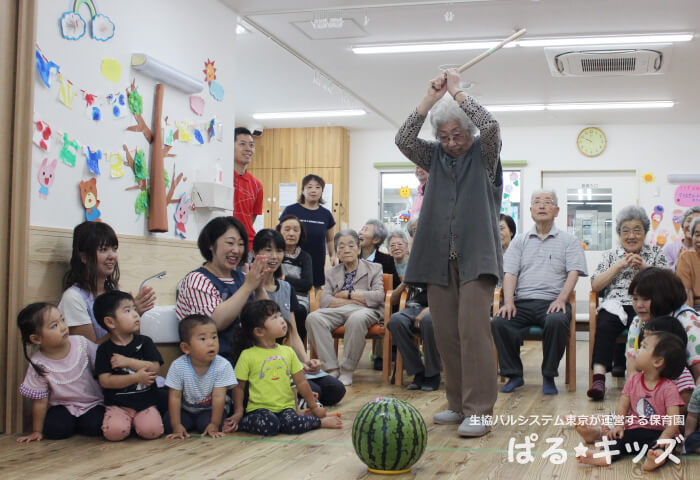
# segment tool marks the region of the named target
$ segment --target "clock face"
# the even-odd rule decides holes
[[[577,146],[580,152],[586,156],[593,157],[600,155],[605,150],[606,144],[606,137],[601,129],[594,127],[587,127],[580,132],[577,139]]]

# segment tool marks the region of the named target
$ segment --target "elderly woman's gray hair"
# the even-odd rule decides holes
[[[389,233],[386,240],[386,245],[388,249],[390,244],[393,238],[397,238],[401,239],[404,243],[406,245],[408,245],[408,237],[406,233],[402,230],[393,230],[393,231]]]
[[[681,227],[685,224],[686,221],[689,216],[695,214],[700,214],[700,206],[694,206],[689,208],[684,212],[680,223]]]
[[[558,198],[556,192],[553,190],[543,189],[539,189],[534,191],[533,191],[531,195],[531,203],[532,203],[537,195],[546,194],[550,195],[552,197],[555,206],[558,206]]]
[[[463,129],[467,131],[474,137],[478,134],[478,129],[467,116],[465,112],[446,94],[442,99],[435,104],[430,111],[430,121],[435,138],[437,138],[437,132],[440,126],[444,123],[455,120],[459,122]]]
[[[700,216],[694,218],[691,222],[689,230],[690,234],[693,235],[697,228],[700,228]]]
[[[372,225],[375,227],[374,231],[374,235],[373,239],[379,239],[378,245],[381,245],[385,240],[388,234],[388,230],[384,224],[380,221],[376,219],[371,219],[366,222],[366,225]]]
[[[341,229],[334,237],[334,248],[337,252],[337,245],[340,238],[344,236],[349,236],[353,238],[359,249],[360,242],[359,237],[356,231],[351,229]]]
[[[645,234],[650,230],[650,221],[644,209],[641,207],[630,205],[631,206],[624,207],[618,214],[616,218],[616,232],[620,236],[623,223],[634,220],[639,220],[642,224]]]
[[[419,214],[414,214],[407,223],[406,226],[406,230],[408,233],[410,237],[414,237],[415,231],[417,227],[419,216]]]

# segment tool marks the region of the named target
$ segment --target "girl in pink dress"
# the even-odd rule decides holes
[[[30,365],[20,389],[22,395],[32,400],[32,433],[17,439],[19,443],[38,441],[45,437],[49,439],[65,439],[76,433],[90,436],[102,436],[101,428],[105,411],[102,391],[94,377],[94,366],[96,345],[82,336],[69,336],[68,328],[60,312],[54,305],[47,303],[33,303],[24,308],[18,315],[18,327],[21,333],[24,354]],[[30,356],[27,350],[30,346],[39,348]]]

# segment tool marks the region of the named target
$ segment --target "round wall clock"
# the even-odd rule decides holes
[[[606,149],[606,137],[602,130],[596,127],[587,127],[579,132],[576,143],[579,151],[584,155],[591,157],[595,157],[601,154]]]

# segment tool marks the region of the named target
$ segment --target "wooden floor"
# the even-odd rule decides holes
[[[577,464],[573,450],[580,440],[572,428],[563,426],[496,426],[489,435],[476,439],[463,439],[456,436],[456,427],[433,425],[432,415],[444,407],[444,384],[438,392],[410,392],[401,387],[382,386],[379,372],[368,370],[367,362],[363,362],[346,397],[336,409],[341,411],[345,425],[342,430],[318,430],[297,436],[280,435],[272,438],[263,438],[245,434],[233,434],[221,439],[193,438],[183,441],[158,440],[145,441],[134,438],[118,443],[80,437],[62,441],[44,441],[27,445],[16,444],[14,436],[0,436],[0,478],[7,480],[19,478],[76,479],[153,478],[206,479],[366,479],[383,477],[370,474],[355,454],[351,442],[351,427],[355,414],[364,403],[380,395],[397,397],[412,403],[424,416],[429,432],[428,449],[410,473],[391,478],[440,479],[476,479],[611,478],[700,478],[700,456],[681,456],[681,465],[669,463],[653,474],[643,474],[640,465],[627,458],[607,468],[585,467]],[[586,342],[577,342],[577,392],[571,394],[566,391],[562,375],[557,383],[560,392],[559,396],[547,397],[542,394],[539,368],[542,357],[540,343],[527,342],[522,349],[526,385],[510,395],[500,394],[495,409],[495,415],[556,415],[602,413],[613,411],[622,386],[622,380],[614,380],[604,403],[593,403],[586,399],[588,347]],[[509,462],[507,454],[509,439],[514,436],[518,443],[534,432],[540,437],[533,452],[536,460],[527,466]],[[563,447],[569,454],[565,463],[556,466],[541,456],[548,446],[544,440],[550,437],[564,438]]]

